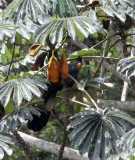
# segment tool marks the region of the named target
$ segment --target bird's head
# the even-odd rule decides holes
[[[77,66],[79,69],[82,65],[82,58],[83,57],[79,56],[77,58]]]

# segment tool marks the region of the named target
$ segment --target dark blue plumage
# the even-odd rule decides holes
[[[36,131],[40,131],[44,126],[46,126],[47,123],[49,119],[52,108],[53,108],[54,102],[57,92],[58,91],[62,90],[63,87],[61,79],[58,83],[54,83],[48,84],[47,83],[48,89],[46,92],[45,90],[43,95],[44,103],[44,107],[43,107],[45,111],[38,111],[42,114],[38,117],[37,115],[33,115],[33,119],[32,121],[28,121],[28,128],[36,132]],[[75,78],[76,80],[78,75],[79,69],[79,67],[74,65],[69,64],[68,66],[69,68],[69,74]],[[65,80],[67,84],[68,89],[69,88],[73,86],[74,82],[74,81],[69,78]],[[82,59],[83,58],[79,57],[78,56],[77,63],[82,63]]]

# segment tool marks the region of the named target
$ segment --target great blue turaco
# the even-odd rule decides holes
[[[43,127],[45,127],[49,119],[51,111],[53,107],[55,98],[58,91],[62,90],[63,86],[62,80],[64,79],[68,88],[73,86],[74,82],[74,81],[69,78],[68,77],[68,73],[74,77],[76,80],[78,75],[79,69],[81,67],[82,63],[82,59],[79,55],[79,57],[77,57],[77,61],[76,65],[68,64],[67,63],[66,55],[64,53],[60,58],[60,59],[53,54],[51,55],[53,56],[49,57],[49,62],[47,70],[47,76],[50,82],[51,83],[47,83],[48,89],[49,90],[45,90],[43,96],[44,101],[44,105],[42,108],[42,110],[39,110],[40,114],[40,116],[34,115],[33,113],[33,117],[32,121],[28,121],[28,128],[36,132],[36,131],[40,131]]]

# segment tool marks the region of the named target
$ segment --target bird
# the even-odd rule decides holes
[[[68,74],[69,74],[75,78],[76,79],[77,79],[79,70],[82,64],[82,57],[78,56],[77,59],[77,65],[67,64],[66,55],[64,54],[62,54],[60,61],[53,55],[52,56],[49,61],[49,64],[47,70],[48,80],[49,78],[50,83],[47,83],[48,89],[49,90],[44,90],[43,96],[44,102],[44,107],[43,105],[44,110],[39,110],[40,114],[40,116],[39,116],[32,114],[33,118],[31,121],[29,119],[27,125],[29,129],[35,131],[33,132],[37,132],[43,129],[46,125],[49,119],[51,111],[53,108],[54,102],[57,92],[62,90],[63,86],[62,81],[62,79],[64,79],[68,88],[72,87],[74,85],[74,81],[69,78],[68,79]],[[56,70],[59,70],[59,77],[58,75],[58,71]],[[49,73],[49,72],[53,72],[54,73]],[[59,61],[59,65],[58,63]],[[54,69],[53,67],[54,65]]]

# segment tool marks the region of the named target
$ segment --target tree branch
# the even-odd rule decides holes
[[[67,136],[68,132],[67,131],[67,127],[69,123],[69,92],[65,81],[63,79],[63,88],[64,92],[65,106],[65,110],[64,125],[63,134],[62,141],[58,157],[58,160],[62,160],[64,150],[66,143]]]
[[[128,84],[132,84],[131,83],[127,76],[126,76],[120,72],[116,71],[114,67],[108,63],[104,61],[102,64],[105,68],[117,77],[122,80],[127,82]],[[95,59],[99,64],[100,62],[100,60],[96,59]]]
[[[119,31],[116,32],[110,36],[96,44],[97,45],[92,46],[91,49],[96,47],[106,41],[117,35],[119,35]]]
[[[108,53],[109,43],[110,43],[110,39],[107,39],[105,45],[105,47],[103,53],[103,57],[106,57]],[[105,67],[101,66],[104,59],[102,59],[93,77],[94,78],[95,78],[100,68],[102,67],[102,69]],[[109,37],[109,33],[108,31],[107,38]]]
[[[119,42],[120,39],[117,39],[109,48],[107,51],[108,42],[110,41],[106,41],[106,46],[104,50],[103,56],[105,57],[113,46],[118,42]],[[95,77],[102,64],[104,60],[105,59],[102,59],[96,72],[94,75],[94,77]]]
[[[99,106],[101,106],[114,107],[121,110],[125,112],[135,112],[135,101],[122,101],[112,100],[108,100],[98,99],[97,102]]]
[[[15,130],[11,132],[13,133],[13,134],[16,139],[22,148],[25,153],[29,159],[30,160],[35,160],[32,156],[29,149],[27,145],[25,144],[24,139],[23,140],[19,133]]]
[[[18,131],[19,134],[27,144],[36,149],[42,150],[46,152],[52,153],[56,155],[58,155],[60,147],[61,146],[52,142],[45,141],[29,135],[22,132]],[[66,158],[74,160],[90,160],[86,157],[88,157],[87,154],[86,154],[82,156],[79,153],[79,151],[71,148],[65,147],[63,155],[63,158]]]

